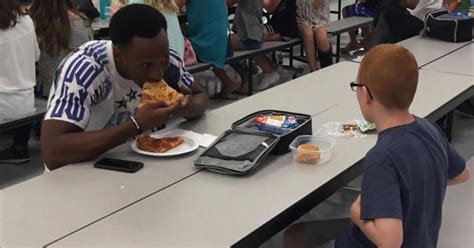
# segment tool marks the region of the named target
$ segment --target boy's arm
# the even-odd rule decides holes
[[[351,219],[354,224],[361,230],[368,239],[378,247],[383,248],[397,248],[401,247],[403,240],[403,227],[401,219],[391,218],[382,218],[370,220],[361,220],[360,217],[361,210],[360,199],[360,195],[353,204],[351,208]]]
[[[470,177],[470,171],[468,167],[464,167],[466,168],[458,175],[452,178],[449,178],[447,182],[447,185],[450,186],[460,184],[466,182]]]
[[[464,158],[460,155],[454,147],[446,141],[447,145],[447,149],[448,161],[447,185],[454,185],[462,183],[468,180],[470,176],[470,172],[468,167],[466,166],[466,162]]]

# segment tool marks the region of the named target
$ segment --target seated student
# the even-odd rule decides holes
[[[36,83],[35,62],[39,59],[40,51],[38,46],[33,22],[29,16],[21,10],[18,0],[0,0],[0,54],[1,58],[0,67],[0,122],[8,120],[13,120],[35,112],[34,101],[34,88]],[[20,163],[29,161],[28,144],[31,129],[31,125],[14,129],[14,141],[12,146],[7,149],[0,152],[0,163]]]
[[[316,63],[317,57],[319,57],[320,63],[322,68],[332,65],[332,50],[329,42],[326,28],[329,23],[330,16],[329,1],[323,0],[297,0],[297,20],[299,33],[303,41],[303,45],[310,70],[312,72],[318,70]],[[318,50],[318,56],[316,56],[316,51],[315,46]]]
[[[396,43],[414,36],[418,35],[424,27],[423,21],[411,15],[407,9],[414,9],[417,5],[419,0],[382,0],[377,6],[373,24],[375,28],[375,32],[373,37],[368,44],[368,49],[378,44],[389,43]]]
[[[465,182],[469,177],[469,171],[465,161],[448,142],[437,126],[428,120],[414,116],[408,110],[416,92],[418,77],[418,66],[414,57],[407,49],[396,45],[385,44],[374,47],[365,56],[360,65],[357,81],[350,84],[352,90],[356,91],[357,99],[362,113],[365,119],[376,124],[378,133],[378,142],[366,155],[363,167],[363,178],[360,196],[355,200],[350,210],[351,220],[340,219],[298,224],[286,229],[284,243],[286,247],[308,247],[315,244],[322,244],[338,236],[334,247],[417,247],[432,248],[436,247],[441,224],[443,201],[447,186]]]
[[[409,12],[414,16],[418,18],[422,21],[423,21],[424,23],[426,14],[431,11],[440,9],[442,8],[443,0],[420,0],[419,2],[414,9],[410,9]]]
[[[93,33],[87,18],[75,10],[70,1],[44,0],[34,0],[29,10],[29,13],[34,22],[39,45],[41,50],[41,56],[37,66],[38,70],[37,87],[42,90],[40,94],[45,97],[49,96],[56,69],[60,63],[68,53],[76,49],[81,45],[93,39]]]
[[[233,50],[252,50],[261,48],[263,45],[264,39],[262,19],[263,11],[263,4],[262,0],[227,0],[227,4],[231,6],[238,3],[232,29],[233,33],[231,35],[231,46]],[[278,67],[264,54],[254,57],[256,64],[262,69],[264,77],[261,81],[255,88],[258,90],[262,90],[277,82],[281,78],[276,69]],[[246,84],[241,91],[248,91]]]
[[[184,38],[180,26],[177,13],[179,12],[179,8],[177,4],[176,4],[174,0],[144,0],[144,3],[149,5],[155,8],[161,12],[165,18],[167,22],[167,34],[170,47],[177,51],[180,56],[184,59],[184,53],[185,47]]]
[[[263,6],[271,15],[268,21],[268,25],[275,33],[269,36],[265,36],[265,41],[269,41],[282,40],[284,37],[289,38],[294,38],[298,36],[298,33],[296,19],[296,0],[263,0]]]
[[[356,16],[365,17],[374,17],[375,13],[374,11],[377,4],[379,0],[360,0],[354,4],[347,6],[342,9],[342,14],[344,18]],[[346,53],[351,51],[356,50],[362,47],[359,43],[356,38],[356,32],[348,32],[350,37],[350,41],[347,46],[341,49],[341,52]],[[365,44],[371,38],[372,34],[370,27],[362,28],[362,34],[364,38],[362,43]]]
[[[165,123],[171,114],[181,116],[187,119],[193,119],[202,115],[206,109],[208,100],[197,84],[193,84],[193,77],[185,69],[182,60],[173,49],[169,49],[166,34],[166,21],[158,11],[148,5],[134,4],[121,8],[112,18],[110,24],[110,33],[111,41],[91,41],[80,47],[78,51],[69,55],[58,68],[54,84],[56,90],[50,97],[50,105],[42,125],[41,142],[43,158],[47,167],[52,170],[68,164],[89,160],[127,141],[143,131],[151,129]],[[141,88],[145,82],[157,82],[163,79],[172,87],[185,95],[182,101],[168,107],[163,103],[149,104],[137,109],[140,98]]]
[[[227,57],[232,56],[232,51],[228,39],[228,31],[229,25],[226,4],[224,0],[177,0],[176,2],[180,8],[186,6],[186,11],[188,23],[186,35],[190,41],[199,61],[213,65],[213,71],[222,83],[223,87],[220,93],[215,95],[214,97],[226,99],[235,99],[230,96],[237,88],[236,83],[231,80],[224,69],[225,62]]]

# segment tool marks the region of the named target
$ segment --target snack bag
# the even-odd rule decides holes
[[[283,134],[287,133],[291,131],[299,126],[299,124],[294,116],[276,115],[260,115],[262,116],[258,116],[254,119],[258,129],[262,131],[266,131],[271,132],[277,134]]]

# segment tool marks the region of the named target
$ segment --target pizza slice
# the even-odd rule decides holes
[[[143,86],[142,95],[140,100],[139,107],[140,107],[146,104],[159,102],[161,101],[168,105],[172,105],[181,100],[184,96],[180,93],[175,90],[171,87],[163,80],[159,81],[161,82],[155,83],[150,83],[146,82]]]
[[[164,153],[182,144],[183,143],[183,139],[179,137],[170,137],[158,138],[154,138],[148,135],[139,135],[137,138],[137,144],[138,148],[144,151],[158,153]]]

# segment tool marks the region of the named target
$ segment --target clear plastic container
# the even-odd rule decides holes
[[[319,137],[308,135],[302,135],[295,138],[289,147],[293,154],[293,158],[297,161],[301,163],[312,164],[320,164],[328,162],[331,158],[334,146],[335,146],[336,140],[332,138],[328,137]],[[317,145],[318,150],[315,149]]]

